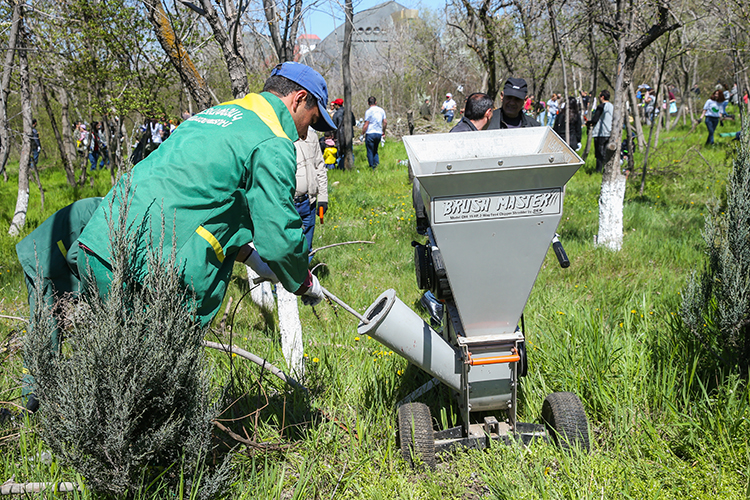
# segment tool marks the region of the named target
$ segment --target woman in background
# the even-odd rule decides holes
[[[718,125],[721,118],[725,115],[724,106],[724,100],[725,102],[723,91],[715,90],[710,98],[705,102],[699,121],[705,119],[706,126],[708,131],[708,136],[705,145],[714,145],[714,133]]]

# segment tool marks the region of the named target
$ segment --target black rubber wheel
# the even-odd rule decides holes
[[[525,346],[525,342],[518,342],[517,346],[520,359],[517,365],[517,377],[525,377],[528,371],[528,367],[527,354]]]
[[[578,396],[570,392],[557,392],[548,395],[543,404],[542,411],[542,418],[552,439],[562,449],[567,450],[577,447],[589,452],[590,447],[587,418],[582,404]]]
[[[398,408],[398,422],[400,446],[403,458],[410,466],[415,467],[421,463],[434,470],[436,464],[434,437],[430,409],[423,403],[407,403]]]

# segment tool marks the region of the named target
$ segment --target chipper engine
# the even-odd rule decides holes
[[[484,447],[495,441],[551,439],[563,447],[574,446],[589,449],[588,422],[582,405],[576,394],[564,392],[550,394],[543,403],[542,424],[521,423],[516,418],[518,387],[527,367],[522,314],[551,242],[563,268],[569,265],[555,233],[562,216],[565,185],[584,162],[551,128],[530,128],[403,137],[419,196],[424,204],[426,243],[414,243],[417,280],[420,289],[429,290],[444,307],[437,330],[402,302],[392,289],[383,292],[365,313],[358,327],[359,335],[370,335],[435,378],[412,394],[398,408],[400,446],[405,459],[412,464],[417,455],[425,464],[434,465],[436,452],[459,446]],[[454,391],[464,425],[434,432],[429,407],[414,401],[439,381]]]

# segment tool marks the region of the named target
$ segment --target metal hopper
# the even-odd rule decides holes
[[[583,162],[574,151],[549,128],[536,127],[510,130],[403,137],[414,175],[419,183],[435,241],[441,253],[448,281],[467,337],[504,334],[513,334],[562,215],[564,186]]]
[[[465,426],[435,433],[427,447],[419,451],[432,427],[427,406],[408,402],[426,392],[424,387],[409,396],[399,408],[399,423],[402,451],[407,460],[416,452],[429,462],[432,451],[457,445],[484,446],[492,439],[506,439],[511,433],[525,440],[545,434],[544,426],[518,423],[515,418],[517,386],[526,369],[524,334],[518,325],[529,296],[562,215],[565,184],[584,162],[551,128],[531,128],[403,137],[415,181],[415,190],[425,207],[427,243],[414,243],[418,287],[431,292],[442,304],[443,313],[431,327],[396,297],[392,290],[386,291],[369,307],[358,328],[359,333],[372,335],[455,391]],[[549,429],[582,446],[588,448],[587,420],[579,399],[570,393],[552,393],[545,401],[542,415]],[[504,423],[486,416],[483,423],[472,422],[471,413],[502,410],[508,415]],[[564,268],[568,261],[558,241],[553,245]],[[566,422],[564,429],[554,422]]]

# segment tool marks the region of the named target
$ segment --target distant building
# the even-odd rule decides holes
[[[352,59],[362,61],[377,57],[390,47],[397,24],[404,21],[418,19],[418,10],[408,9],[395,1],[388,1],[366,10],[354,14],[353,24]],[[345,24],[341,24],[327,37],[318,43],[311,55],[318,65],[329,67],[339,67],[344,39]]]

